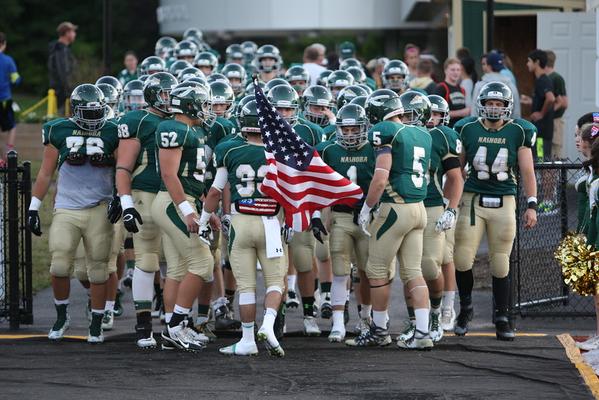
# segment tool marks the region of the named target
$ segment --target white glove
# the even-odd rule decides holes
[[[455,226],[456,218],[456,210],[452,208],[447,208],[443,213],[436,223],[435,230],[438,233],[451,229]]]
[[[212,214],[202,210],[202,212],[199,220],[195,221],[199,224],[198,233],[199,237],[202,241],[208,245],[210,245],[210,241],[214,238],[209,222]]]
[[[372,219],[371,208],[364,202],[358,217],[358,224],[361,228],[364,233],[369,237],[371,236],[370,231],[369,233],[368,228],[370,224]]]
[[[221,217],[221,228],[224,236],[229,237],[229,233],[231,225],[231,215],[229,214],[223,214]]]
[[[286,244],[290,243],[293,237],[294,233],[293,228],[285,224],[285,225],[281,227],[281,234],[283,239]]]

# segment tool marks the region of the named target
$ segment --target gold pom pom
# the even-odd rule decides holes
[[[561,266],[564,282],[575,292],[581,295],[588,296],[598,294],[599,276],[599,251],[596,251],[593,246],[588,244],[585,236],[576,234],[569,232],[562,240],[558,246],[554,254],[555,258]]]

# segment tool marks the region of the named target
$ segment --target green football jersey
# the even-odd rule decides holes
[[[587,187],[587,183],[589,179],[590,175],[588,170],[583,169],[583,175],[577,180],[575,184],[575,188],[577,193],[577,227],[576,232],[580,233],[587,234],[590,215],[589,208],[589,196]]]
[[[231,201],[234,202],[245,199],[266,197],[258,190],[267,171],[267,165],[265,155],[264,146],[251,143],[240,137],[222,142],[217,145],[215,152],[215,162],[216,168],[226,167],[228,174],[228,181],[230,185],[231,197]]]
[[[336,134],[337,130],[335,124],[330,124],[322,128],[324,133],[323,138],[323,142],[326,141],[334,141],[336,138]]]
[[[182,148],[180,164],[178,170],[178,175],[185,193],[199,200],[205,189],[205,173],[206,167],[205,146],[205,142],[207,135],[204,129],[199,126],[190,126],[175,120],[166,120],[159,124],[156,131],[156,142],[158,149],[162,149]],[[166,191],[167,189],[163,181],[159,190]],[[158,161],[158,169],[160,172],[160,166]]]
[[[137,139],[140,143],[141,147],[132,176],[132,189],[153,193],[157,193],[160,188],[161,180],[156,168],[156,129],[161,122],[171,118],[164,118],[147,110],[135,110],[127,113],[119,120],[118,131],[120,140]]]
[[[89,131],[83,130],[70,119],[65,118],[61,118],[45,123],[42,128],[42,140],[44,145],[52,144],[59,152],[58,167],[59,169],[66,160],[73,164],[82,164],[88,159],[92,165],[100,167],[114,167],[115,163],[114,153],[118,146],[119,141],[117,130],[117,123],[113,120],[108,120],[100,130],[96,131]]]
[[[389,174],[388,182],[380,201],[386,203],[413,203],[422,201],[426,198],[428,179],[428,173],[431,154],[432,138],[428,131],[423,128],[412,126],[390,121],[382,121],[373,126],[369,132],[369,140],[377,151],[388,151],[384,149],[389,147],[392,157],[392,164]]]
[[[446,126],[441,125],[429,130],[432,139],[431,158],[429,170],[429,183],[427,189],[427,195],[424,203],[426,207],[430,207],[443,206],[443,189],[442,191],[443,176],[445,173],[442,162],[451,157],[459,158],[461,151],[461,142],[456,131]]]
[[[312,146],[316,146],[318,143],[322,142],[323,136],[323,131],[321,127],[304,119],[299,118],[297,124],[293,126],[296,133],[307,143]]]
[[[532,148],[535,143],[537,131],[533,124],[523,120],[509,120],[498,131],[487,129],[483,124],[482,119],[470,117],[458,121],[454,127],[461,139],[466,156],[466,160],[470,166],[464,188],[464,192],[470,192],[491,195],[516,195],[517,186],[516,169],[518,161],[517,154],[521,147]]]
[[[214,150],[219,143],[227,137],[234,135],[237,130],[233,123],[231,121],[221,117],[217,117],[215,122],[210,129],[206,144],[209,149],[207,149],[206,153],[208,165],[205,174],[206,191],[211,187],[216,171],[213,161],[212,163]]]
[[[374,173],[376,159],[374,149],[368,141],[358,149],[346,149],[338,143],[334,141],[329,141],[318,144],[316,148],[324,162],[337,172],[346,177],[361,188],[366,197],[372,177]]]

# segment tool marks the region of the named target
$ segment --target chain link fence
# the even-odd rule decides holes
[[[593,297],[583,297],[571,292],[563,281],[561,269],[554,257],[554,252],[560,241],[568,231],[577,230],[577,197],[575,182],[583,175],[582,166],[578,160],[573,162],[568,160],[560,162],[544,162],[535,164],[539,205],[537,227],[527,230],[523,226],[523,215],[527,208],[526,198],[522,192],[522,180],[519,179],[517,212],[518,230],[511,257],[512,306],[514,312],[522,317],[529,316],[563,317],[568,316],[595,316]]]
[[[0,169],[0,197],[1,201],[0,212],[0,321],[9,320],[10,329],[18,329],[21,324],[33,324],[32,295],[32,252],[31,233],[25,228],[26,217],[31,197],[31,179],[30,162],[25,162],[18,166],[17,152],[11,151],[7,157],[7,166]]]

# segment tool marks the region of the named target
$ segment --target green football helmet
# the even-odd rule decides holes
[[[198,53],[198,48],[197,44],[190,40],[183,40],[178,43],[174,50],[174,54],[177,59],[193,60]]]
[[[227,78],[223,74],[217,73],[212,73],[206,78],[209,84],[210,83],[220,81],[226,82],[227,84],[229,83]]]
[[[174,76],[178,76],[179,72],[184,69],[192,66],[190,63],[184,60],[177,60],[170,65],[168,72]]]
[[[275,71],[280,71],[282,64],[282,60],[279,49],[275,46],[268,44],[262,46],[258,48],[255,54],[253,63],[255,67],[258,72],[262,72],[269,73]],[[266,59],[272,59],[272,62],[265,62]]]
[[[142,83],[146,83],[144,82],[148,79],[149,75],[140,75],[138,78],[138,80],[142,81]]]
[[[103,93],[98,87],[92,84],[81,84],[73,90],[70,97],[70,101],[72,112],[71,120],[79,127],[83,130],[88,131],[96,131],[101,129],[104,125],[108,117],[108,110]]]
[[[217,116],[222,117],[227,119],[230,118],[233,107],[235,96],[232,88],[227,82],[220,80],[215,81],[210,83],[212,95],[211,101],[212,109]],[[216,111],[214,105],[226,104],[226,108],[222,111]]]
[[[364,108],[366,107],[366,101],[368,97],[369,96],[357,96],[351,100],[349,104],[355,104],[359,105]]]
[[[195,58],[193,63],[197,68],[204,67],[211,68],[212,71],[214,71],[218,65],[218,59],[213,53],[208,51],[205,51],[198,54]]]
[[[329,125],[329,119],[326,114],[319,112],[315,112],[311,110],[311,106],[323,107],[331,110],[335,106],[331,92],[326,87],[319,85],[315,85],[313,86],[309,86],[304,92],[302,96],[301,103],[303,115],[307,120],[322,127]]]
[[[364,89],[368,94],[369,96],[373,91],[373,89],[364,83],[359,83],[356,85]]]
[[[176,78],[172,74],[165,72],[159,72],[148,77],[144,85],[144,98],[146,103],[151,107],[166,113],[170,113],[169,102],[170,93],[178,83]]]
[[[346,69],[346,71],[350,73],[354,78],[354,84],[358,84],[365,83],[367,78],[365,73],[362,68],[357,67],[353,66]]]
[[[244,56],[243,49],[240,44],[232,44],[227,47],[225,51],[226,55],[226,63],[232,63],[243,64],[245,59]]]
[[[246,96],[255,94],[255,89],[254,84],[251,80],[250,82],[245,88],[245,92]],[[259,81],[258,84],[263,91],[264,91],[266,84],[263,82]]]
[[[183,34],[183,39],[186,40],[190,40],[197,44],[198,45],[203,42],[203,34],[201,30],[197,28],[192,27],[186,29]]]
[[[476,103],[477,110],[479,117],[487,119],[491,121],[506,120],[510,119],[513,111],[513,95],[511,89],[506,84],[499,82],[489,82],[482,87],[477,98]],[[499,100],[503,102],[504,106],[500,107],[486,106],[486,100]]]
[[[172,90],[170,98],[171,108],[171,112],[175,114],[183,114],[194,120],[200,119],[204,125],[211,126],[215,119],[215,116],[212,112],[210,103],[211,101],[211,97],[210,88],[201,85],[193,86],[187,86],[183,85]]]
[[[155,45],[155,55],[162,59],[166,59],[167,58],[174,53],[174,50],[177,44],[176,39],[168,36],[163,37],[159,38]]]
[[[157,72],[162,72],[166,70],[165,63],[163,59],[157,56],[151,56],[146,58],[139,64],[138,69],[138,75],[150,75]]]
[[[328,78],[333,71],[328,69],[320,73],[317,79],[317,85],[324,86],[326,87]]]
[[[303,66],[293,66],[288,69],[285,74],[285,79],[300,95],[306,89],[309,84],[310,79],[310,75]]]
[[[265,95],[267,95],[270,90],[274,87],[280,85],[286,85],[290,87],[292,86],[284,79],[282,78],[275,78],[266,83],[263,89]]]
[[[353,98],[360,96],[368,96],[367,92],[362,88],[356,85],[351,85],[342,89],[339,93],[337,99],[337,108],[340,109],[347,104],[349,104]]]
[[[247,79],[247,74],[245,68],[238,64],[232,63],[230,64],[226,64],[221,71],[221,74],[225,76],[228,80],[234,92],[236,97],[242,96],[244,92],[244,85]]]
[[[187,79],[185,82],[192,82],[199,83],[206,86],[209,86],[209,84],[206,78],[202,77],[199,77],[195,76],[197,77],[192,77]]]
[[[349,104],[342,107],[338,112],[336,116],[336,141],[343,147],[347,149],[357,149],[367,142],[368,138],[368,132],[369,122],[364,109],[360,106],[356,104]],[[350,132],[347,131],[347,127],[357,127],[358,130]],[[344,132],[344,126],[346,131]]]
[[[407,66],[403,61],[399,60],[390,60],[385,66],[383,70],[382,75],[383,86],[387,89],[389,89],[397,92],[405,90],[407,88],[407,84],[406,79],[409,74],[409,70]]]
[[[353,85],[354,81],[353,76],[349,72],[342,70],[338,70],[333,72],[328,76],[327,81],[327,86],[331,92],[334,98],[336,99],[340,90],[348,86]]]
[[[257,44],[255,42],[251,41],[243,41],[245,42],[241,43],[242,50],[244,54],[244,58],[245,64],[250,64],[254,58],[256,52],[258,48]]]
[[[296,91],[292,87],[287,84],[282,84],[273,87],[266,96],[267,100],[276,108],[280,108],[293,109],[294,111],[292,115],[285,118],[289,124],[293,126],[297,123],[298,119],[299,97]]]
[[[188,67],[183,69],[178,73],[177,78],[179,82],[182,82],[190,78],[194,77],[198,77],[205,78],[205,76],[202,71],[201,71],[195,67]]]
[[[404,124],[419,126],[425,126],[430,119],[431,115],[431,104],[427,96],[417,91],[410,90],[400,95],[400,99],[403,108],[403,112],[398,114]]]
[[[144,83],[140,80],[136,79],[128,82],[124,87],[123,96],[123,100],[124,108],[126,112],[136,110],[140,110],[147,106],[146,105],[143,92],[144,87]]]
[[[253,94],[249,95],[247,95],[242,98],[237,105],[235,109],[235,117],[238,118],[239,118],[241,108],[250,101],[255,100],[255,95]]]
[[[350,67],[357,67],[361,69],[362,69],[362,65],[360,61],[355,58],[348,58],[343,60],[340,64],[339,69],[342,70],[346,70]]]
[[[118,91],[113,86],[106,83],[100,83],[95,85],[102,91],[104,96],[105,102],[109,109],[108,119],[117,117],[120,97]]]
[[[431,104],[431,119],[427,124],[428,127],[433,127],[432,120],[432,114],[433,112],[441,114],[441,118],[438,125],[448,125],[450,120],[449,113],[449,106],[446,100],[442,97],[438,95],[427,95],[428,98]]]
[[[378,89],[367,97],[365,111],[371,125],[381,122],[399,114],[403,113],[403,107],[398,94],[392,90],[386,89]]]
[[[122,94],[123,90],[123,86],[120,81],[116,78],[112,76],[101,76],[95,83],[96,85],[100,83],[104,83],[108,84],[112,86],[117,90],[119,96],[119,100]]]
[[[257,104],[254,98],[244,103],[244,105],[240,107],[239,112],[237,117],[242,134],[247,134],[260,135],[261,133],[259,121],[259,117],[257,108]]]

